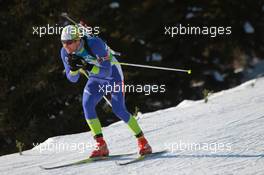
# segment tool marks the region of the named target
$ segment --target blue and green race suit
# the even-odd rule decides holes
[[[136,137],[142,134],[142,132],[135,119],[128,111],[125,104],[125,98],[123,89],[124,81],[123,73],[120,65],[116,64],[117,60],[111,52],[111,50],[103,40],[98,37],[86,37],[80,39],[80,46],[74,54],[81,57],[90,64],[93,64],[93,68],[88,72],[89,78],[84,88],[83,93],[82,104],[86,120],[88,124],[91,129],[94,136],[102,135],[101,126],[100,122],[97,117],[96,106],[105,94],[105,90],[101,87],[114,87],[114,85],[119,85],[121,90],[111,92],[111,99],[112,109],[116,116],[117,116],[126,123],[133,132]],[[75,84],[77,82],[80,76],[80,72],[78,71],[73,73],[70,69],[68,62],[69,55],[63,47],[61,49],[61,57],[66,73],[67,79]],[[84,42],[89,45],[89,50],[85,49]],[[96,57],[95,59],[94,54]]]

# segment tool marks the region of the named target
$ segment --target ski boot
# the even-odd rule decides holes
[[[102,138],[104,137],[98,137],[100,138],[95,138],[95,139],[97,143],[96,142],[96,147],[94,151],[93,150],[90,156],[90,158],[99,157],[107,157],[109,155],[109,151],[106,143],[104,139]]]
[[[152,153],[152,149],[150,145],[149,146],[148,142],[144,136],[142,136],[138,138],[138,140],[139,154],[142,155],[150,154]]]

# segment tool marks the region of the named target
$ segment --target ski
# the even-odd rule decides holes
[[[153,157],[159,155],[169,152],[166,150],[164,150],[162,151],[152,152],[154,153],[144,155],[140,155],[136,158],[132,160],[124,162],[116,162],[117,165],[122,165],[120,166],[125,165],[126,165],[142,161],[146,159],[147,158]]]
[[[126,156],[130,156],[135,154],[137,153],[129,153],[125,154],[121,154],[111,155],[103,157],[101,157],[87,158],[76,162],[65,164],[60,165],[56,166],[48,167],[42,166],[38,166],[42,169],[47,170],[57,169],[66,167],[79,165],[84,164],[100,161],[109,160],[116,158],[118,158]]]

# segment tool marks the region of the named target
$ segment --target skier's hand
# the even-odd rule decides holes
[[[92,69],[93,65],[86,62],[83,58],[78,56],[74,54],[69,54],[68,61],[69,67],[70,65],[70,70],[72,71],[76,71],[80,69],[81,68],[85,70],[91,71],[90,70]]]
[[[68,65],[70,66],[70,70],[72,71],[76,71],[81,68],[82,68],[83,65],[82,64],[81,59],[80,59],[74,55],[73,54],[69,54],[68,59]]]

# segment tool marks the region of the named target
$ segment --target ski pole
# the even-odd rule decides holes
[[[118,62],[112,62],[112,64],[117,64],[122,65],[135,67],[148,68],[152,69],[165,70],[170,71],[181,72],[185,72],[189,74],[193,73],[192,72],[191,70],[179,69],[164,67],[152,66],[148,65],[134,64],[130,63]],[[68,13],[62,13],[61,16],[65,18],[74,24],[78,26],[81,25],[82,27],[86,27],[81,24],[79,24],[76,22],[71,18],[66,14]],[[114,51],[112,51],[118,55],[120,55],[120,53]]]
[[[74,24],[78,26],[81,25],[82,27],[86,27],[81,24],[79,24],[72,19],[66,14],[68,13],[62,13],[61,16],[67,19],[73,23]],[[84,75],[87,79],[89,79],[89,75],[84,71],[86,70],[80,69],[79,68],[80,73]],[[110,101],[104,96],[103,97],[104,99],[109,106],[112,107],[112,105]]]
[[[91,33],[87,34],[89,33],[85,32],[85,30],[87,26],[82,25],[84,24],[78,23],[68,16],[67,13],[62,13],[61,16],[65,18],[71,22],[77,27],[78,27],[78,29],[85,33],[86,33],[86,35],[93,36],[95,36]]]
[[[179,69],[172,68],[162,67],[154,66],[146,65],[134,64],[130,63],[118,62],[112,62],[112,64],[117,64],[122,65],[135,67],[148,68],[152,69],[165,70],[172,71],[181,72],[185,72],[189,74],[191,74],[191,70]],[[74,24],[78,26],[81,25],[82,27],[86,27],[81,24],[79,24],[72,19],[66,14],[68,13],[62,13],[61,16],[66,18],[68,20]],[[118,54],[116,55],[120,55],[120,53],[114,51],[116,53]]]
[[[89,78],[89,77],[87,73],[86,74],[85,70],[81,69],[79,69],[79,72],[84,75],[88,80]],[[110,101],[104,96],[103,97],[104,99],[111,108],[112,106],[112,105]]]
[[[64,17],[74,24],[78,26],[78,23],[76,22],[67,15],[67,13],[62,13],[61,16]],[[84,27],[84,26],[80,24],[80,25]]]
[[[146,65],[136,64],[121,62],[110,62],[113,64],[117,64],[122,65],[135,67],[148,68],[152,69],[165,70],[172,71],[181,72],[185,72],[189,74],[191,74],[192,71],[191,70],[179,69],[164,67],[154,66]]]
[[[86,27],[81,24],[76,23],[76,22],[67,15],[67,13],[62,13],[61,16],[64,17],[74,24],[78,26],[81,25],[82,27]],[[89,79],[89,77],[87,73],[86,74],[85,70],[81,69],[79,69],[80,73],[83,73],[81,74],[85,75],[86,78]],[[111,108],[112,106],[112,105],[110,101],[104,96],[103,97],[104,99]]]

